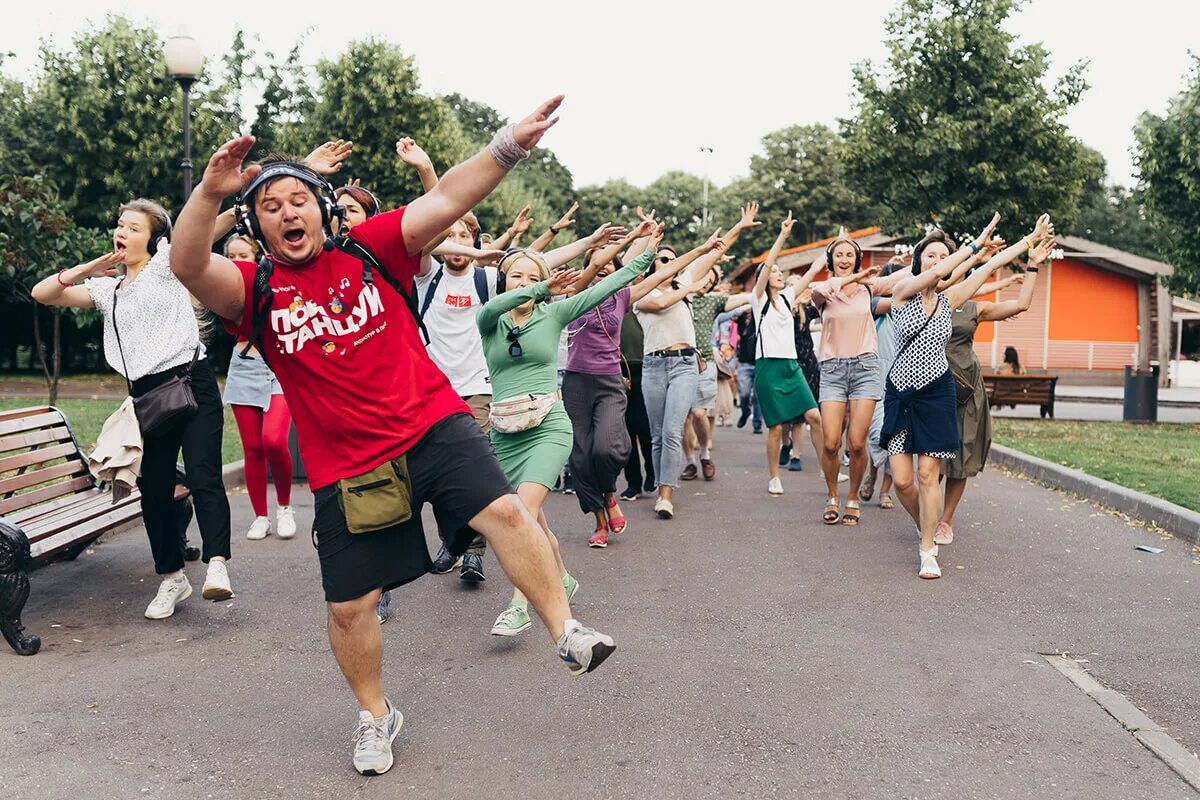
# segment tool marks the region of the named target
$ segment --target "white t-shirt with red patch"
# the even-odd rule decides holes
[[[270,282],[274,300],[262,335],[263,351],[283,390],[296,425],[301,453],[313,490],[369,470],[411,449],[432,426],[454,413],[471,413],[440,369],[430,360],[411,311],[383,277],[376,274],[372,285],[363,285],[361,260],[337,250],[324,252],[301,266],[276,263]],[[403,208],[379,215],[355,226],[350,236],[366,246],[406,292],[411,292],[420,257],[408,255],[402,232]],[[236,261],[245,283],[245,308],[241,320],[225,322],[231,333],[244,338],[252,337],[253,286],[256,264]]]
[[[465,397],[473,395],[491,395],[492,391],[488,369],[483,352],[481,336],[475,321],[477,310],[494,295],[497,282],[497,270],[493,267],[473,267],[460,275],[454,275],[445,267],[424,316],[424,322],[430,339],[428,351],[433,360],[444,372],[459,395]],[[422,305],[430,285],[438,270],[435,264],[424,277],[417,277],[418,307]],[[489,296],[480,298],[476,291],[473,269],[483,269]]]

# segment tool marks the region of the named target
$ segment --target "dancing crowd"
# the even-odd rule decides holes
[[[302,160],[273,155],[247,165],[254,137],[239,136],[218,149],[174,224],[162,206],[140,198],[118,208],[113,252],[49,276],[33,288],[34,299],[47,305],[97,308],[103,316],[105,360],[128,380],[142,435],[141,504],[160,585],[144,616],[164,620],[192,593],[172,507],[180,451],[195,504],[207,570],[201,596],[214,601],[232,597],[229,504],[221,476],[222,404],[231,406],[245,452],[245,483],[254,515],[246,539],[295,536],[289,434],[293,426],[315,500],[311,539],[319,557],[331,649],[360,707],[352,763],[363,775],[387,772],[402,715],[383,694],[381,625],[389,616],[391,590],[432,570],[474,585],[485,580],[483,556],[490,547],[514,589],[490,632],[515,637],[541,618],[571,674],[591,672],[616,649],[612,638],[575,620],[568,605],[581,585],[569,571],[543,506],[556,487],[575,493],[583,518],[594,522],[587,544],[604,549],[631,528],[621,504],[652,494],[655,517],[666,522],[686,512],[677,493],[681,481],[718,479],[712,431],[734,419],[764,436],[769,496],[785,494],[779,468],[801,471],[805,436],[810,440],[828,500],[812,514],[828,525],[856,526],[879,481],[881,509],[892,508],[892,490],[917,527],[919,577],[939,578],[938,548],[954,542],[953,525],[968,479],[984,468],[991,440],[990,414],[973,342],[977,326],[1028,310],[1038,270],[1055,243],[1048,216],[1012,245],[995,235],[999,217],[962,245],[938,228],[885,266],[866,266],[860,246],[842,232],[802,274],[787,274],[776,264],[794,224],[787,212],[772,248],[744,287],[723,279],[730,246],[760,222],[758,204],[749,201],[731,227],[694,243],[643,209],[556,248],[553,240],[575,223],[576,205],[522,248],[532,222],[528,207],[498,236],[485,233],[472,211],[554,126],[561,96],[499,131],[487,148],[441,175],[413,139],[397,141],[398,168],[416,170],[425,191],[391,211],[358,179],[336,189],[330,181],[354,150],[351,142],[330,141]],[[219,320],[237,340],[222,397],[204,347]],[[420,518],[424,504],[432,505],[442,547],[431,559]],[[182,383],[195,407],[161,422]],[[1019,299],[1003,302],[977,299],[1016,282]],[[995,273],[1020,259],[1023,271],[1003,280]],[[268,509],[268,468],[276,503],[273,522]],[[556,520],[560,532],[577,527],[574,520]]]

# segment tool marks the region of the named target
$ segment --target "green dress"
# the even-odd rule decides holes
[[[943,470],[946,477],[959,479],[973,477],[982,471],[987,460],[992,438],[992,423],[980,363],[973,350],[976,331],[978,327],[978,306],[975,301],[968,301],[952,314],[952,331],[946,350],[947,359],[954,372],[974,385],[974,394],[968,402],[957,406],[957,421],[961,447],[957,457],[943,462]]]
[[[511,357],[508,334],[515,327],[507,313],[530,300],[542,300],[550,295],[545,281],[517,290],[503,293],[485,304],[476,315],[491,379],[493,403],[528,395],[544,395],[558,391],[557,374],[558,350],[561,333],[570,322],[589,312],[641,275],[652,262],[655,254],[647,252],[583,292],[558,302],[536,302],[531,316],[520,328],[519,342],[522,356]],[[552,488],[572,449],[573,428],[560,399],[541,424],[534,428],[514,434],[504,434],[492,429],[491,440],[500,464],[514,487],[531,482]]]

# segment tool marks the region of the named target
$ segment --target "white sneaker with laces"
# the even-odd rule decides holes
[[[673,519],[673,503],[660,497],[656,500],[655,507],[655,511],[660,519]]]
[[[769,494],[776,496],[783,495],[784,491],[781,481],[779,477],[774,477],[769,480],[768,489]]]
[[[362,775],[380,775],[386,773],[393,765],[392,743],[403,725],[403,716],[387,700],[387,712],[382,718],[374,718],[369,711],[361,710],[353,738],[354,743],[353,762],[355,769]]]
[[[266,538],[270,532],[271,526],[269,517],[263,516],[257,516],[247,532],[247,540],[261,540]]]
[[[225,562],[214,559],[209,562],[205,583],[202,590],[202,596],[205,600],[220,601],[232,598],[233,594]]]
[[[167,578],[162,581],[156,595],[147,608],[144,615],[148,619],[156,620],[168,618],[175,612],[176,605],[190,596],[192,592],[192,588],[185,574],[181,573],[173,578]]]
[[[294,537],[296,533],[295,515],[292,506],[278,506],[276,520],[276,532],[280,539],[290,539]]]

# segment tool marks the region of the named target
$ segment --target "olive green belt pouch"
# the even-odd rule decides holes
[[[338,481],[338,498],[349,532],[353,534],[372,532],[403,523],[413,516],[411,483],[408,472],[406,457],[402,455],[360,475]]]

